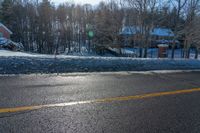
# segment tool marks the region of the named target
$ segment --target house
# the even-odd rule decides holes
[[[158,39],[166,39],[166,38],[170,39],[174,37],[175,35],[171,29],[167,28],[154,28],[151,32],[151,34],[152,36],[157,38]]]
[[[131,46],[129,45],[133,46],[134,44],[134,46],[139,42],[136,40],[139,40],[139,35],[140,31],[141,31],[139,27],[133,26],[124,26],[121,31],[120,34],[121,38],[122,36],[122,41],[124,46]]]
[[[167,28],[154,28],[151,33],[152,41],[153,44],[168,44],[170,46],[174,44],[175,43],[177,47],[180,47],[179,44],[180,46],[180,42],[178,40],[174,40],[175,35],[171,29]]]
[[[175,35],[171,29],[169,28],[164,28],[156,27],[158,28],[153,28],[150,32],[149,34],[151,35],[151,45],[154,46],[158,44],[170,44],[174,43],[173,39],[175,36]],[[124,45],[127,46],[132,45],[130,46],[137,45],[139,42],[140,38],[139,34],[141,33],[142,29],[136,26],[126,26],[124,27],[123,27],[120,33],[120,34],[123,38]],[[176,44],[179,43],[177,40],[175,42]]]
[[[24,48],[22,44],[20,43],[13,42],[10,38],[11,35],[13,34],[12,31],[9,30],[6,26],[1,23],[0,24],[0,49],[6,49],[14,51],[23,51]]]
[[[7,28],[4,24],[0,23],[0,37],[7,38],[5,39],[10,39],[10,36],[13,34],[12,31]]]

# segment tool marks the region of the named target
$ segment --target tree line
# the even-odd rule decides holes
[[[196,49],[196,57],[200,46],[200,0],[168,0],[164,1],[158,0],[111,0],[104,2],[100,2],[96,7],[89,4],[81,5],[67,2],[57,5],[53,4],[50,0],[4,0],[1,2],[0,13],[0,21],[13,31],[12,39],[17,42],[21,42],[23,44],[26,51],[49,54],[53,54],[59,51],[67,51],[68,53],[76,51],[77,52],[81,52],[83,46],[87,47],[88,52],[93,50],[101,52],[104,49],[108,47],[121,47],[123,42],[119,33],[123,26],[131,26],[136,25],[140,27],[141,31],[137,39],[140,43],[140,57],[147,57],[147,49],[150,47],[150,43],[153,38],[150,35],[150,31],[155,27],[164,27],[171,28],[175,34],[173,40],[183,40],[184,48],[183,57],[188,58],[189,56],[189,48],[194,45]],[[172,58],[174,58],[174,51],[175,47],[172,47]]]

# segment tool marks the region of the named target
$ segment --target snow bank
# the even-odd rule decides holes
[[[90,57],[72,56],[60,55],[56,57],[52,55],[45,55],[31,54],[19,52],[12,52],[1,50],[0,53],[0,74],[19,74],[42,73],[57,73],[80,72],[97,72],[130,71],[138,71],[161,70],[183,70],[196,69],[200,69],[200,60],[191,60],[179,59],[175,60],[165,59],[137,59],[129,58],[107,57]]]

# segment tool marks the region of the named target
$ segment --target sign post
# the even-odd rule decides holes
[[[91,40],[94,36],[94,32],[91,30],[90,29],[88,33],[89,43],[89,49],[88,50],[90,54],[91,43]]]

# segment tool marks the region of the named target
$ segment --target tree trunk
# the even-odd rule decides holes
[[[88,49],[88,53],[90,53],[91,44],[91,40],[89,38]]]
[[[78,37],[79,45],[79,53],[81,53],[81,37],[80,32]]]
[[[188,48],[187,51],[187,57],[189,60],[190,56],[190,48]]]
[[[139,48],[139,58],[142,58],[143,53],[143,49],[141,48]]]
[[[144,53],[144,58],[147,58],[147,52],[148,48],[146,47],[145,46]]]
[[[175,44],[176,46],[175,41],[175,39],[172,46],[172,49],[171,58],[174,59],[175,49]]]
[[[185,52],[184,54],[184,48],[182,48],[181,51],[181,58],[185,58],[184,57]]]
[[[68,53],[71,53],[71,44],[69,40],[68,43]]]
[[[195,51],[195,59],[198,59],[198,48],[196,48]]]
[[[174,59],[175,49],[173,45],[172,50],[171,58]]]
[[[187,53],[188,55],[187,50],[187,40],[185,40],[184,45],[184,58],[187,58]]]

